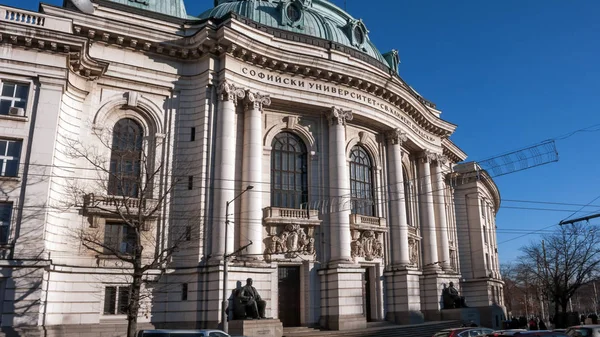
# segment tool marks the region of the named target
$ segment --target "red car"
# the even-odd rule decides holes
[[[494,330],[492,329],[481,327],[464,327],[460,328],[445,329],[440,331],[434,334],[433,337],[470,337],[483,336],[487,334],[493,333]]]

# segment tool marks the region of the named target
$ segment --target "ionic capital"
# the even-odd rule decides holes
[[[345,126],[347,121],[352,121],[353,117],[352,111],[348,110],[344,110],[340,108],[335,107],[331,107],[333,108],[328,112],[327,117],[330,121],[330,125],[343,125]]]
[[[246,90],[245,103],[245,111],[252,109],[258,110],[262,112],[264,106],[268,106],[272,103],[269,95],[264,95],[257,92],[253,92],[249,90]]]
[[[406,133],[401,131],[402,130],[398,128],[393,130],[386,133],[385,135],[387,140],[389,144],[394,145],[400,145],[400,146],[405,142],[406,142],[408,138]]]
[[[237,101],[245,97],[245,92],[243,88],[238,87],[234,84],[224,80],[219,85],[217,89],[217,93],[220,100],[227,101],[231,101],[235,104],[237,104]]]

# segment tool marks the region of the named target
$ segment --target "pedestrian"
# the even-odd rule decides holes
[[[530,320],[528,326],[530,331],[531,330],[538,330],[537,322],[535,318],[532,317]]]
[[[547,327],[543,319],[540,319],[539,322],[539,330],[547,330]]]

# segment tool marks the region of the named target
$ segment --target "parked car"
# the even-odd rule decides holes
[[[570,337],[600,337],[600,325],[577,325],[579,326],[574,326],[567,328],[565,333]]]
[[[470,337],[483,336],[487,334],[491,333],[495,330],[491,329],[482,327],[462,327],[460,328],[444,329],[434,334],[433,337]]]
[[[505,330],[497,330],[492,333],[486,335],[486,337],[501,336],[512,336],[520,332],[525,332],[529,330],[523,329],[507,329]]]
[[[230,335],[220,330],[216,330],[205,329],[201,330],[143,330],[138,332],[138,337],[231,337]]]
[[[504,331],[495,331],[494,333],[486,335],[486,337],[504,336],[525,337],[542,337],[540,336],[547,337],[569,337],[564,333],[555,331],[545,330],[540,330],[526,331],[528,330],[515,331],[506,330]]]

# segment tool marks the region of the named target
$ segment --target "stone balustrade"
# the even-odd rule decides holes
[[[84,205],[83,203],[84,212],[90,214],[104,214],[108,215],[121,213],[125,215],[137,215],[140,211],[147,212],[152,212],[157,206],[158,202],[157,200],[144,198],[142,199],[129,197],[115,196],[100,196],[92,194],[88,194],[84,196]]]
[[[72,31],[72,20],[54,17],[39,13],[4,6],[0,6],[0,21],[6,21],[27,26],[42,27],[46,29],[71,33]]]
[[[317,225],[321,223],[321,220],[319,220],[319,214],[318,210],[297,209],[293,209],[276,207],[268,207],[264,209],[264,219],[266,223],[289,223],[308,224]]]

